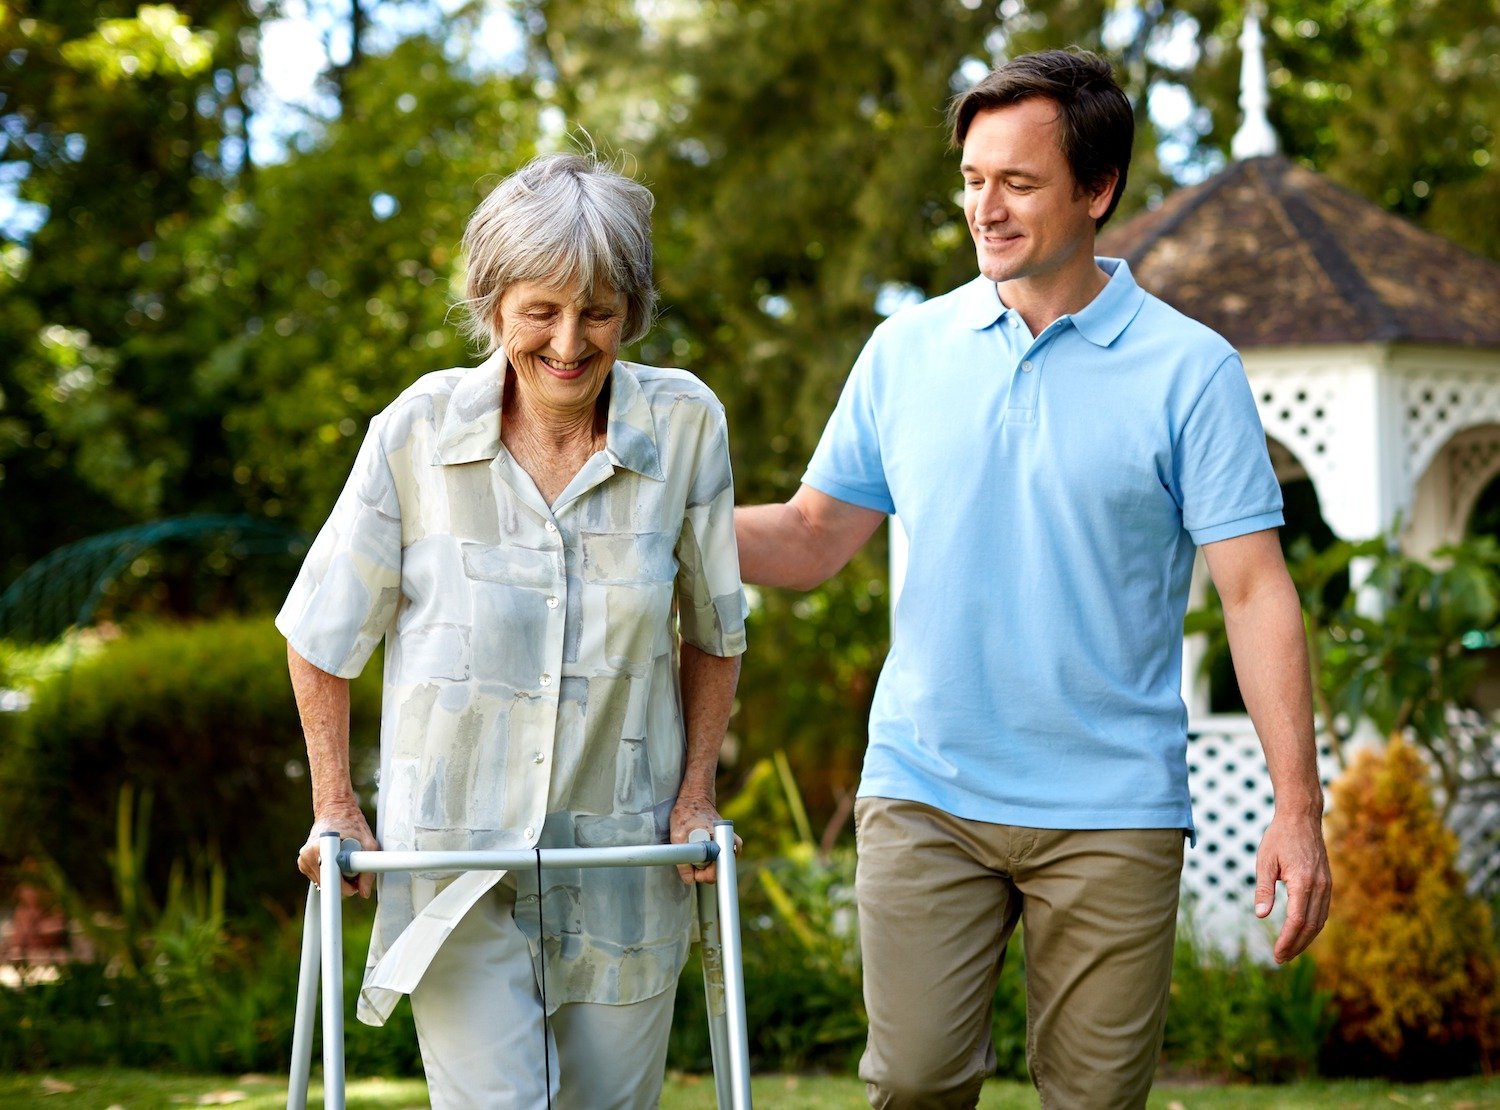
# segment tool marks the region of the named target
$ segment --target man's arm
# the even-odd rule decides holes
[[[327,673],[311,663],[288,645],[288,662],[294,693],[306,740],[315,820],[307,840],[298,853],[298,869],[315,883],[320,879],[320,838],[327,829],[358,840],[364,850],[375,850],[379,847],[359,806],[350,771],[349,734],[349,680]],[[342,886],[346,895],[356,892],[368,899],[373,887],[373,874],[359,874],[357,884],[345,879]]]
[[[1278,878],[1287,886],[1287,916],[1272,953],[1279,964],[1291,960],[1309,945],[1326,922],[1332,884],[1322,832],[1323,796],[1317,770],[1309,669],[1300,604],[1283,559],[1276,530],[1270,529],[1210,544],[1203,548],[1212,579],[1221,597],[1232,658],[1243,697],[1262,744],[1275,795],[1275,811],[1257,853],[1255,913],[1266,918],[1273,906]]]
[[[735,528],[742,579],[749,583],[807,590],[820,584],[841,570],[886,517],[884,513],[840,500],[804,484],[787,503],[739,508],[735,509]]]
[[[672,843],[685,843],[691,830],[711,827],[719,819],[715,797],[715,781],[719,755],[732,709],[741,663],[740,656],[717,657],[683,641],[679,672],[687,746],[682,784],[670,818]],[[714,882],[717,873],[714,864],[698,870],[683,864],[677,868],[684,882]]]

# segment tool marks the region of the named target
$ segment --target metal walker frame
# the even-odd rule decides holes
[[[311,1070],[312,1034],[321,970],[324,1103],[325,1110],[345,1110],[342,912],[342,878],[364,873],[502,870],[638,866],[719,864],[716,884],[696,884],[703,969],[718,1110],[752,1110],[733,825],[720,820],[711,833],[696,829],[686,844],[593,848],[545,848],[538,850],[413,852],[363,851],[356,840],[341,840],[337,831],[322,834],[320,883],[310,885],[305,914],[287,1105],[289,1110],[305,1110]]]

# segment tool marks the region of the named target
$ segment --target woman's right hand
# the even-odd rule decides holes
[[[380,847],[359,807],[352,803],[316,816],[307,840],[298,853],[298,869],[316,885],[321,877],[321,841],[326,832],[335,831],[343,838],[352,838],[358,841],[362,850],[377,851]],[[374,874],[362,873],[352,881],[345,876],[342,880],[342,893],[346,897],[356,893],[367,899],[373,891]]]

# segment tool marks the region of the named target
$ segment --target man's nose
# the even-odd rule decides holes
[[[1000,189],[990,186],[986,186],[980,190],[975,203],[974,221],[982,225],[1002,223],[1008,218],[1008,209]]]

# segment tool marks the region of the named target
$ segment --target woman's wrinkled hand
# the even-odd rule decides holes
[[[670,841],[675,844],[687,843],[692,832],[697,829],[706,829],[712,837],[714,826],[721,818],[712,799],[704,795],[684,793],[679,796],[670,817]],[[715,882],[717,877],[717,864],[711,863],[704,865],[678,865],[677,870],[682,881],[687,884]],[[741,838],[736,834],[734,843],[737,854],[741,846]]]
[[[299,871],[316,884],[321,880],[321,841],[325,832],[336,831],[343,838],[352,838],[358,841],[362,850],[377,851],[380,847],[358,805],[352,804],[317,815],[306,842],[299,850],[297,858]],[[374,874],[364,873],[351,880],[346,877],[342,880],[342,893],[346,897],[356,893],[367,899],[373,891]]]

